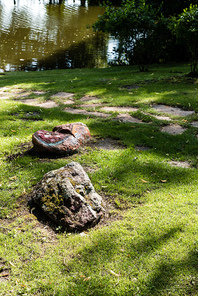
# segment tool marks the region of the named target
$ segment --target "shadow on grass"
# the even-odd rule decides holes
[[[110,120],[104,120],[92,118],[87,119],[85,116],[65,113],[56,108],[49,110],[42,110],[42,115],[44,122],[28,122],[20,127],[21,122],[17,122],[20,129],[15,128],[15,136],[21,136],[23,132],[31,138],[31,136],[35,130],[42,129],[50,130],[53,126],[53,122],[57,125],[57,121],[61,123],[78,121],[82,121],[87,124],[92,134],[102,137],[108,137],[113,138],[123,143],[130,148],[124,149],[119,153],[96,152],[94,156],[90,152],[87,157],[82,155],[81,160],[82,165],[88,160],[91,166],[94,160],[102,168],[91,175],[91,179],[96,190],[101,190],[101,186],[107,185],[108,189],[102,189],[109,194],[119,194],[120,201],[126,200],[135,203],[143,202],[145,198],[143,196],[147,190],[154,190],[158,188],[170,188],[177,185],[190,183],[195,177],[195,171],[183,169],[167,166],[159,160],[159,156],[166,160],[168,153],[168,159],[189,158],[196,158],[198,149],[198,141],[192,134],[186,133],[176,136],[172,136],[165,133],[161,133],[158,126],[145,124],[138,124],[122,123]],[[60,167],[71,161],[70,157],[52,157],[48,155],[27,154],[26,150],[21,155],[20,146],[16,152],[6,158],[16,166],[16,171],[13,167],[13,173],[17,174],[19,166],[24,176],[31,175],[38,182],[46,172]],[[142,154],[134,150],[135,145],[147,146],[152,149]],[[27,106],[17,106],[14,112],[27,112]],[[39,108],[31,107],[32,112]],[[8,133],[11,128],[7,125]],[[160,180],[167,180],[163,184]],[[33,159],[35,164],[30,165]],[[32,129],[27,129],[27,127],[32,127]]]
[[[198,282],[194,275],[198,270],[198,254],[196,250],[190,251],[185,259],[180,260],[176,260],[171,259],[171,251],[160,257],[159,252],[172,241],[181,233],[182,229],[176,226],[165,230],[160,234],[155,234],[151,235],[145,234],[146,238],[136,238],[136,242],[132,238],[124,243],[124,233],[118,230],[104,231],[104,234],[100,233],[99,237],[95,239],[92,245],[82,247],[73,257],[70,261],[63,265],[63,273],[69,277],[78,272],[79,278],[75,277],[65,293],[59,293],[56,295],[95,295],[99,296],[108,295],[130,295],[134,296],[139,295],[146,296],[170,295],[186,295],[197,295]],[[119,277],[113,276],[110,269],[119,270]],[[180,274],[188,274],[183,282]],[[150,262],[155,262],[154,266],[148,264],[148,259],[152,258]],[[127,253],[119,251],[124,245]],[[87,275],[88,279],[86,281],[86,276],[82,277],[79,274]],[[159,257],[160,261],[155,258]]]
[[[148,124],[122,123],[115,121],[103,121],[99,122],[97,121],[89,123],[89,127],[94,133],[102,136],[103,137],[111,137],[120,141],[128,147],[141,146],[145,146],[151,148],[156,155],[160,155],[164,157],[168,154],[168,156],[176,158],[181,157],[194,157],[197,155],[198,145],[198,141],[195,135],[194,129],[190,128],[187,131],[180,135],[171,135],[167,133],[160,131],[160,126],[153,124]]]
[[[198,254],[197,250],[192,250],[188,255],[188,257],[184,260],[179,261],[171,262],[164,260],[163,262],[159,262],[159,264],[156,269],[151,279],[146,282],[145,288],[142,294],[143,295],[153,296],[164,295],[164,291],[170,290],[170,286],[176,286],[174,290],[177,292],[173,295],[197,295],[198,287],[197,273],[198,271]],[[176,276],[177,278],[177,274],[185,273],[187,269],[188,275],[183,282],[177,283]]]

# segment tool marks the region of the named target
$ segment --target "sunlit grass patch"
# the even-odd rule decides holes
[[[104,69],[89,69],[59,70],[23,73],[7,73],[0,78],[0,86],[16,87],[31,90],[47,91],[46,99],[60,91],[75,93],[74,101],[78,103],[80,98],[86,95],[97,96],[100,101],[109,106],[131,106],[140,108],[129,115],[142,119],[142,123],[125,123],[115,120],[117,113],[106,119],[66,113],[63,105],[49,109],[26,105],[16,100],[0,100],[0,281],[0,291],[3,296],[34,295],[44,296],[99,295],[131,295],[151,296],[168,295],[197,295],[198,284],[197,225],[198,220],[197,185],[198,149],[197,128],[190,125],[191,121],[196,121],[198,108],[196,80],[186,80],[185,75],[190,69],[185,65],[157,66],[150,67],[150,72],[141,73],[134,67],[119,67]],[[105,199],[108,217],[92,229],[79,233],[60,232],[58,226],[55,232],[47,225],[40,222],[27,208],[27,196],[45,173],[63,166],[72,161],[78,161],[87,172],[97,192]],[[42,157],[36,154],[29,154],[28,150],[32,147],[31,138],[33,133],[40,129],[52,130],[54,126],[70,122],[79,122],[87,124],[93,138],[91,143],[81,149],[78,153],[71,156],[56,158]],[[169,115],[171,121],[155,119],[153,115],[160,115],[152,108],[152,104],[161,104],[179,107],[184,110],[195,110],[194,114],[184,117]],[[161,128],[171,123],[178,124],[186,128],[182,135],[172,135],[161,131]],[[116,143],[116,149],[98,149],[97,142],[102,139],[110,139]],[[187,162],[187,167],[174,166],[173,163],[182,163]],[[32,99],[37,98],[31,94]]]

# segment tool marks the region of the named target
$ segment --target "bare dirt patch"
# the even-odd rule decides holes
[[[1,257],[0,259],[0,282],[5,282],[3,281],[9,280],[10,272],[10,268],[8,268],[6,263]]]
[[[32,142],[27,142],[29,143],[23,143],[18,146],[17,147],[19,151],[20,149],[20,152],[9,155],[6,157],[6,161],[12,161],[18,158],[18,157],[22,157],[30,152],[33,146]]]
[[[17,116],[18,118],[18,119],[26,121],[43,121],[44,119],[40,116],[40,112],[28,112],[24,113],[20,112],[22,113],[14,113],[10,115]]]
[[[87,147],[88,146],[92,148],[95,148],[103,150],[114,150],[123,149],[125,148],[124,145],[121,144],[116,140],[109,138],[103,138],[99,139],[95,139],[89,143],[88,143]]]
[[[15,224],[14,227],[17,231],[22,231],[22,232],[26,231],[27,226],[31,224],[33,232],[38,233],[39,233],[39,235],[35,237],[37,239],[42,242],[42,246],[46,243],[55,243],[56,241],[57,225],[56,225],[41,211],[37,208],[32,205],[32,208],[29,204],[30,199],[30,195],[25,193],[19,197],[17,201],[17,211],[10,213],[10,217],[2,220],[2,224],[4,231],[4,233],[9,233],[13,228],[13,223]],[[20,224],[15,222],[20,216],[21,220]]]

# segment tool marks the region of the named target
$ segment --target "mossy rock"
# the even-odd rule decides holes
[[[64,230],[75,231],[81,231],[98,223],[105,212],[104,205],[101,196],[96,193],[92,184],[88,176],[85,172],[80,164],[76,162],[71,162],[71,163],[57,170],[50,171],[44,175],[42,179],[35,187],[32,194],[32,199],[42,210],[51,219]]]

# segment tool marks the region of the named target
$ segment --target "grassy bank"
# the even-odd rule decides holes
[[[65,107],[59,99],[54,99],[60,106],[50,109],[26,105],[13,98],[0,100],[0,219],[0,287],[1,295],[46,295],[92,295],[96,296],[113,295],[140,295],[144,296],[163,295],[198,295],[198,235],[197,231],[198,213],[197,191],[198,141],[198,129],[190,124],[198,119],[197,80],[185,76],[189,71],[189,65],[167,65],[165,66],[153,66],[147,73],[140,73],[135,67],[116,67],[105,69],[91,69],[59,70],[23,73],[17,72],[0,75],[0,87],[7,87],[6,92],[11,93],[15,88],[30,91],[32,100],[38,96],[31,91],[46,91],[39,100],[44,101],[50,100],[52,95],[58,92],[74,93],[75,107],[81,105],[80,98],[86,95],[98,97],[97,101],[107,106],[130,106],[138,109],[130,115],[143,121],[140,123],[126,123],[115,120],[117,113],[113,112],[109,118],[102,118],[64,112]],[[79,162],[86,170],[96,190],[105,200],[108,206],[109,217],[98,226],[81,234],[59,233],[40,221],[27,208],[27,196],[46,172],[59,168],[74,160]],[[49,158],[27,153],[31,146],[31,135],[39,129],[51,130],[55,125],[78,121],[87,124],[93,137],[92,145],[83,148],[79,153],[69,157]],[[181,135],[171,135],[160,130],[171,123],[164,119],[157,119],[158,112],[152,108],[153,103],[179,107],[183,110],[196,111],[187,117],[170,115],[171,122],[186,129]],[[98,140],[109,138],[117,144],[116,149],[102,150],[93,147]],[[189,164],[185,167],[171,164],[171,162]]]

